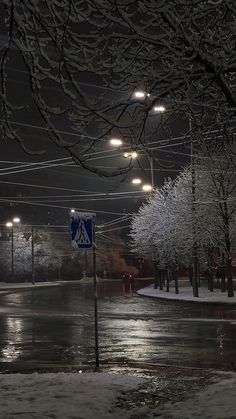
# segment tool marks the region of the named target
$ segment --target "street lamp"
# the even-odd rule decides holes
[[[149,184],[145,184],[142,186],[142,190],[145,192],[149,192],[153,190],[153,186]]]
[[[136,159],[138,157],[138,153],[135,151],[129,151],[131,152],[126,152],[122,155],[126,158],[131,157],[132,159]]]
[[[146,93],[144,91],[138,90],[134,92],[134,97],[138,99],[144,99],[146,97]]]
[[[19,217],[14,217],[12,221],[14,225],[15,224],[19,224],[21,220]]]
[[[13,227],[13,223],[11,222],[7,222],[6,225],[6,227],[10,228]]]
[[[20,218],[18,217],[14,217],[12,221],[10,221],[6,222],[6,227],[11,229],[11,274],[12,282],[14,279],[14,224],[19,224],[20,222]]]
[[[157,106],[154,106],[153,110],[155,111],[153,112],[162,113],[166,111],[166,110],[164,106],[160,105],[155,105]]]
[[[111,138],[110,140],[110,144],[113,146],[118,146],[118,147],[122,145],[123,141],[121,139],[117,138]]]
[[[136,99],[145,99],[146,97],[150,97],[150,93],[148,93],[142,90],[136,90],[133,95]]]
[[[132,178],[132,183],[138,185],[142,183],[142,180],[139,178],[134,178],[133,180]]]

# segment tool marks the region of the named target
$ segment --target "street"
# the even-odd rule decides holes
[[[101,368],[115,371],[139,369],[153,370],[165,366],[176,368],[210,368],[220,370],[236,370],[234,363],[236,351],[236,311],[234,307],[222,306],[207,306],[196,304],[166,301],[140,297],[134,292],[124,292],[121,281],[104,280],[99,283],[98,313],[99,317],[99,347]],[[93,286],[92,282],[41,289],[32,289],[21,292],[17,291],[0,297],[0,371],[62,371],[91,370],[94,365]],[[135,286],[141,288],[143,283]]]

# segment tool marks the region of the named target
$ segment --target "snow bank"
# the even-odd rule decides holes
[[[117,396],[123,391],[128,391],[136,387],[144,381],[136,377],[122,375],[98,373],[56,373],[41,374],[36,373],[32,374],[9,374],[0,376],[1,412],[0,417],[6,419],[20,418],[29,419],[45,419],[50,418],[65,419],[69,418],[78,419],[103,419],[107,418],[120,419],[121,415],[118,408],[116,412],[112,412],[112,408],[116,401]]]
[[[143,296],[160,298],[164,299],[182,301],[187,301],[202,302],[213,303],[217,304],[222,303],[236,304],[236,291],[234,297],[229,298],[226,293],[222,293],[220,289],[216,289],[212,292],[208,291],[205,287],[199,287],[199,297],[193,297],[192,292],[192,288],[188,286],[186,287],[180,287],[179,294],[175,294],[174,289],[170,289],[170,292],[162,291],[155,289],[154,289],[153,285],[141,289],[137,291],[138,294]]]
[[[20,417],[26,419],[47,419],[51,418],[64,419],[151,419],[157,418],[165,419],[236,419],[236,400],[235,396],[236,380],[236,374],[230,373],[222,374],[223,380],[218,383],[213,384],[203,391],[196,394],[186,401],[177,403],[168,403],[163,406],[152,408],[144,405],[128,410],[118,408],[117,397],[123,392],[127,392],[136,388],[145,381],[137,377],[114,374],[96,373],[57,373],[41,374],[36,373],[32,374],[13,374],[1,375],[0,382],[1,406],[1,418],[8,419],[16,419]]]
[[[157,418],[180,419],[236,419],[236,379],[234,374],[233,378],[224,380],[219,383],[212,385],[205,390],[185,402],[166,405],[160,416]],[[155,416],[143,416],[148,418],[148,417],[152,418]]]

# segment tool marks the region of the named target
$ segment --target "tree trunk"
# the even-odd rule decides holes
[[[164,270],[162,269],[160,269],[160,281],[159,282],[160,290],[163,290],[163,284]]]
[[[225,216],[224,220],[225,236],[226,257],[226,269],[227,285],[228,297],[232,297],[234,296],[233,285],[232,266],[231,249],[230,231],[229,228],[229,220],[227,202],[224,202]]]
[[[166,276],[166,292],[169,292],[169,288],[170,278],[170,273],[169,269],[165,272],[167,273]]]
[[[223,266],[221,270],[221,292],[225,292],[226,290],[226,284],[225,277],[226,279],[225,271],[225,267]]]
[[[222,263],[220,271],[221,281],[221,292],[225,292],[226,290],[225,271],[225,260],[224,253],[222,253]]]
[[[210,267],[209,271],[208,286],[209,291],[212,292],[213,292],[214,286],[214,277],[212,269]]]
[[[232,297],[234,296],[233,285],[232,266],[232,262],[231,257],[228,257],[227,255],[226,264],[226,269],[227,285],[228,297]]]
[[[172,272],[172,276],[174,280],[175,286],[175,294],[179,294],[179,289],[178,278],[178,274],[176,269],[175,268]]]
[[[155,261],[154,263],[154,289],[158,289],[159,283],[160,270],[158,269],[158,265]]]

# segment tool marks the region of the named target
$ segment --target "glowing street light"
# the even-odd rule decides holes
[[[72,208],[70,212],[72,213],[75,213],[75,210],[73,209]]]
[[[13,223],[11,222],[6,222],[6,227],[11,228],[13,227]]]
[[[110,140],[110,144],[114,146],[121,146],[123,142],[121,139],[117,138],[111,138]]]
[[[125,158],[132,157],[130,158],[136,159],[138,157],[138,153],[136,151],[133,151],[129,152],[125,152],[124,155]]]
[[[13,223],[17,223],[16,224],[20,223],[20,221],[21,221],[19,217],[14,217],[13,219]]]
[[[161,105],[156,105],[156,107],[155,105],[153,109],[155,113],[156,112],[162,113],[166,111],[165,107]]]
[[[142,187],[142,190],[145,192],[149,192],[153,190],[153,189],[152,185],[148,184],[144,184]]]
[[[14,217],[12,221],[9,221],[5,223],[6,227],[11,229],[11,274],[12,282],[14,279],[14,228],[14,224],[19,224],[21,220],[20,219],[19,217]]]
[[[142,99],[145,98],[146,94],[144,91],[135,91],[134,93],[134,97],[138,99]]]
[[[134,178],[133,180],[132,178],[132,183],[138,185],[142,183],[142,180],[139,178]]]
[[[148,93],[142,90],[136,90],[134,93],[134,97],[137,99],[145,99],[146,97],[150,97],[150,93]]]

